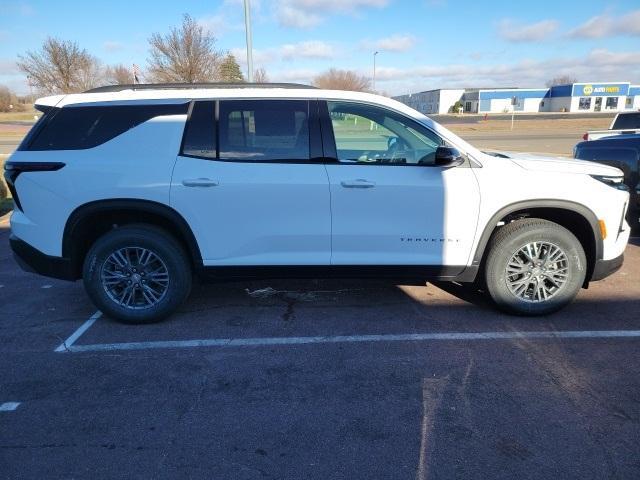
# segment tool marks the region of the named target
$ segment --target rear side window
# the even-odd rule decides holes
[[[182,155],[216,159],[215,110],[215,101],[199,101],[194,103],[185,131],[182,151]]]
[[[76,150],[93,148],[108,141],[146,121],[158,116],[186,114],[188,103],[167,105],[139,105],[64,107],[48,118],[25,149],[30,150]]]
[[[220,159],[234,161],[305,161],[309,159],[309,102],[301,100],[232,100],[219,102],[219,127]]]

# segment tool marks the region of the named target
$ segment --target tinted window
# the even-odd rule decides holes
[[[309,159],[309,141],[308,102],[296,100],[244,100],[242,101],[221,101],[219,108],[219,125],[220,159],[236,161],[289,161]]]
[[[18,150],[28,150],[28,146],[37,135],[41,129],[45,126],[52,117],[55,116],[59,109],[54,108],[50,107],[43,110],[41,109],[42,113],[36,122],[31,128],[27,134],[23,139],[17,149]],[[42,106],[36,106],[36,108],[42,108]]]
[[[27,150],[72,150],[93,148],[110,140],[136,126],[154,117],[165,115],[183,114],[187,112],[188,103],[176,105],[137,105],[115,106],[65,107],[57,111],[42,127],[28,147]]]
[[[215,101],[201,101],[194,104],[185,132],[182,153],[186,155],[208,158],[216,158],[215,123]]]
[[[440,137],[416,122],[395,112],[371,105],[343,102],[328,102],[329,110],[335,138],[338,160],[344,163],[372,164],[379,163],[417,165],[435,165],[435,153],[438,147],[444,144]]]
[[[619,168],[624,172],[625,178],[625,183],[633,187],[637,182],[637,176],[633,177],[634,171],[637,175],[638,165],[638,152],[631,148],[601,147],[587,145],[585,146],[578,146],[576,150],[575,158],[599,162]]]
[[[629,114],[627,113],[618,115],[613,126],[613,129],[640,129],[640,113],[635,113]]]

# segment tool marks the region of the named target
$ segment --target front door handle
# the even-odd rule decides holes
[[[372,188],[376,186],[376,183],[374,182],[363,179],[357,179],[355,180],[341,181],[341,186],[345,188]]]
[[[218,182],[215,181],[208,178],[199,178],[195,179],[186,179],[182,181],[182,184],[187,187],[209,187],[218,186]]]

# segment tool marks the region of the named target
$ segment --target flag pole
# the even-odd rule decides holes
[[[244,0],[245,25],[246,37],[247,59],[247,67],[248,71],[247,78],[248,82],[253,82],[253,70],[252,47],[252,34],[251,23],[250,8],[250,4],[249,0]]]

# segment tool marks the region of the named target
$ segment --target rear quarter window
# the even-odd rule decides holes
[[[43,150],[76,150],[93,148],[110,140],[146,121],[159,116],[187,114],[188,103],[183,104],[157,105],[134,105],[65,107],[58,110],[47,118],[27,145],[22,146],[24,150],[36,151]]]

